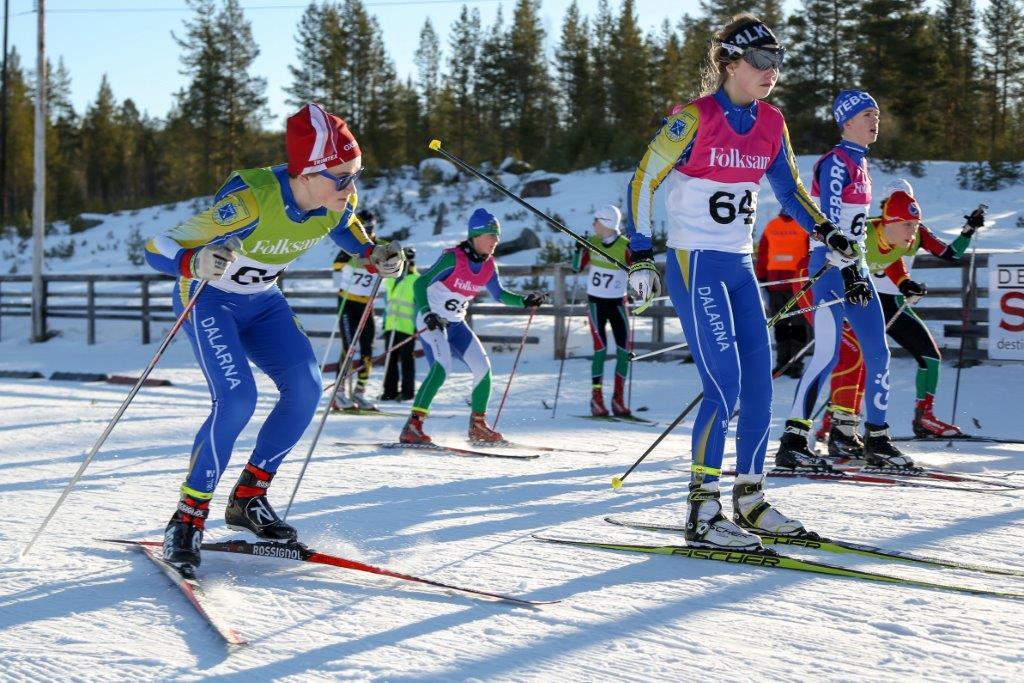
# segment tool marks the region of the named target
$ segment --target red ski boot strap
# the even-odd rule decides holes
[[[232,494],[236,497],[247,498],[266,495],[266,491],[269,487],[273,474],[261,469],[250,463],[246,464],[242,477]]]

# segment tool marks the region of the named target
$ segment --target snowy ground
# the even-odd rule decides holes
[[[558,365],[550,359],[549,330],[537,323],[545,343],[525,355],[499,427],[514,441],[578,448],[593,452],[544,454],[539,460],[520,462],[341,448],[332,441],[394,439],[402,419],[331,416],[290,516],[306,542],[322,550],[449,582],[562,602],[536,609],[498,604],[338,569],[260,558],[206,554],[200,573],[214,602],[251,645],[235,652],[226,648],[157,569],[139,554],[94,541],[99,537],[158,538],[171,512],[195,431],[206,414],[209,393],[183,339],[173,345],[154,375],[172,380],[173,387],[144,388],[30,557],[19,560],[20,551],[127,392],[126,386],[0,380],[0,492],[7,514],[0,531],[0,680],[168,680],[231,679],[350,680],[806,680],[1011,680],[1024,678],[1024,603],[674,558],[552,546],[529,538],[538,530],[621,541],[680,542],[676,537],[613,528],[600,520],[609,513],[637,513],[681,521],[689,443],[689,419],[615,494],[609,486],[663,427],[605,424],[570,417],[587,411],[589,360],[569,360],[557,420],[539,404],[552,398]],[[772,483],[772,499],[824,534],[945,557],[972,550],[974,562],[1024,564],[1012,549],[1024,546],[1024,493],[991,494],[786,481]],[[80,340],[66,337],[31,346],[12,328],[0,346],[0,369],[62,369],[71,358],[78,369],[137,375],[154,350],[129,339],[102,342],[83,355]],[[960,423],[990,435],[1023,438],[1018,401],[1024,366],[991,364],[963,371]],[[665,424],[698,392],[693,365],[641,363],[635,373],[633,405],[651,407],[644,415]],[[971,471],[1017,471],[1024,465],[1024,446],[981,444],[907,446],[922,464]],[[818,554],[815,559],[895,574],[1024,592],[1024,580]],[[428,426],[437,441],[463,445],[469,378],[459,373],[446,385],[437,402]],[[237,537],[219,520],[226,493],[273,402],[273,387],[263,378],[257,415],[238,441],[236,455],[213,506],[208,539]],[[913,398],[913,361],[894,360],[891,420],[897,433],[908,433]],[[306,451],[312,428],[280,472],[270,495],[283,508]],[[776,382],[776,436],[794,390],[794,379]],[[955,370],[945,365],[936,412],[949,416]],[[495,408],[512,362],[512,353],[495,354]]]

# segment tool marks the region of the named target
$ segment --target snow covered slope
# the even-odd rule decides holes
[[[1012,680],[1024,677],[1024,603],[676,558],[569,548],[535,542],[529,535],[543,529],[578,537],[650,543],[680,542],[678,537],[610,527],[601,517],[626,513],[679,522],[683,515],[690,432],[687,421],[614,493],[608,481],[627,467],[663,428],[584,421],[589,389],[589,361],[569,360],[556,420],[540,404],[551,401],[558,367],[545,350],[526,353],[500,425],[511,440],[585,450],[523,462],[339,447],[333,441],[395,439],[402,418],[331,416],[290,516],[306,542],[322,550],[453,583],[562,601],[542,608],[512,607],[358,573],[273,559],[207,554],[199,573],[217,610],[252,643],[231,652],[199,618],[177,590],[140,554],[96,541],[99,537],[159,538],[175,501],[195,431],[208,410],[208,392],[184,342],[173,344],[156,374],[174,381],[171,387],[145,388],[28,559],[17,555],[123,398],[126,387],[22,380],[0,382],[0,492],[7,514],[0,531],[0,678],[20,681],[75,677],[85,680],[245,679],[348,680],[760,680]],[[1024,545],[1024,494],[889,488],[809,481],[772,482],[771,499],[824,534],[929,554],[1024,567],[1017,550]],[[961,423],[995,436],[1022,437],[1018,406],[1004,397],[1024,380],[1024,367],[976,367],[963,372]],[[44,345],[0,344],[5,367],[44,368],[77,357],[82,368],[132,375],[153,351],[129,341],[100,343],[86,354],[71,340],[57,339]],[[643,363],[636,370],[633,405],[651,407],[644,415],[665,424],[699,391],[692,365]],[[1021,471],[1024,445],[969,444],[907,445],[922,464],[976,472],[1005,473]],[[894,574],[1024,593],[1024,579],[980,575],[804,551],[803,557]],[[443,388],[427,426],[438,441],[463,445],[469,377],[459,372]],[[260,377],[261,400],[214,501],[208,539],[238,537],[220,521],[227,488],[236,476],[275,397],[271,384]],[[895,360],[892,420],[897,432],[909,432],[914,375],[911,361]],[[270,495],[283,508],[307,449],[312,428],[284,465]],[[776,383],[775,414],[784,416],[795,382],[785,378]],[[945,368],[937,412],[949,414],[953,373]],[[513,354],[495,354],[496,391],[503,389]],[[573,343],[586,343],[580,328]]]

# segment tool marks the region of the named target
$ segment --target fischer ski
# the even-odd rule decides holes
[[[105,541],[133,546],[143,553],[177,586],[192,605],[196,611],[229,645],[244,645],[248,644],[247,640],[221,619],[217,613],[209,609],[209,600],[191,569],[180,569],[164,561],[160,555],[159,549],[163,544],[158,541],[148,542],[108,539],[100,539]]]
[[[368,443],[336,441],[334,445],[354,447],[375,448],[398,450],[424,450],[441,453],[445,453],[462,457],[485,457],[521,460],[530,460],[539,458],[539,454],[517,454],[488,452],[442,445],[433,443],[419,444],[407,444],[399,442],[382,442]]]
[[[202,551],[222,552],[290,560],[320,564],[359,571],[484,597],[521,605],[534,606],[561,602],[558,600],[532,600],[501,593],[468,588],[398,572],[333,555],[318,552],[300,543],[279,543],[262,541],[250,542],[243,540],[233,540],[221,542],[204,542],[201,547]],[[156,541],[129,541],[108,539],[112,542],[134,544],[145,549],[163,544]]]
[[[680,545],[648,545],[577,540],[533,534],[533,538],[548,542],[574,546],[664,555],[673,555],[754,567],[785,569],[830,576],[844,577],[911,587],[916,587],[1017,600],[1024,600],[1024,594],[991,590],[960,585],[938,583],[847,568],[829,564],[805,560],[777,553],[770,549],[759,551],[744,551],[695,547]]]
[[[873,558],[890,560],[997,575],[1024,577],[1024,569],[967,563],[959,561],[918,555],[902,551],[886,549],[849,541],[821,537],[817,538],[805,538],[777,535],[755,532],[765,544],[785,545],[797,548],[805,548],[840,554],[851,554]],[[651,523],[635,520],[612,517],[605,517],[604,521],[614,525],[634,529],[658,532],[684,532],[686,527],[679,525]]]

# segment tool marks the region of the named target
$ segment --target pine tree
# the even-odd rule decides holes
[[[5,220],[16,227],[21,237],[31,236],[31,211],[33,195],[33,172],[34,103],[32,95],[34,91],[27,73],[21,67],[20,55],[13,46],[8,55],[7,65],[8,77],[8,127],[6,144],[7,166],[2,184]]]
[[[48,118],[46,140],[47,192],[47,216],[64,218],[80,211],[84,202],[84,175],[81,162],[80,135],[80,122],[71,101],[71,82],[70,75],[61,57],[55,69],[47,62],[47,110]]]
[[[218,126],[221,131],[218,164],[223,174],[237,169],[244,157],[239,154],[246,148],[245,141],[261,128],[262,121],[268,117],[265,78],[252,75],[249,71],[260,52],[252,37],[251,23],[246,20],[238,0],[224,0],[224,6],[216,16],[214,26],[218,36],[219,50],[223,57],[219,71],[221,90],[218,108]]]
[[[337,35],[340,31],[340,21],[337,8],[328,2],[321,3],[311,2],[300,19],[297,29],[297,65],[289,65],[288,69],[292,77],[292,84],[286,87],[285,92],[290,96],[286,101],[296,109],[312,102],[320,103],[329,111],[337,110],[341,101],[338,91],[338,80],[329,77],[332,67],[332,42],[324,37]]]
[[[83,159],[85,170],[86,193],[89,209],[96,211],[110,211],[115,209],[121,197],[121,183],[124,177],[124,159],[122,151],[122,130],[117,121],[118,105],[108,81],[104,73],[95,99],[86,109],[82,124],[83,140]]]
[[[479,159],[502,160],[510,148],[509,131],[514,112],[514,88],[508,77],[507,67],[511,57],[508,34],[505,29],[502,9],[500,5],[494,22],[489,28],[487,34],[481,42],[473,90],[479,113],[475,135]]]
[[[582,17],[574,0],[567,10],[563,22],[560,42],[555,54],[557,93],[556,99],[559,116],[560,132],[558,136],[559,154],[554,166],[558,168],[571,168],[578,164],[594,163],[598,160],[589,156],[587,152],[593,132],[589,125],[594,121],[593,106],[594,77],[590,59],[590,40],[587,20]]]
[[[546,150],[550,142],[551,121],[548,115],[552,95],[545,53],[545,32],[541,25],[539,14],[541,0],[517,0],[508,36],[508,57],[504,64],[504,71],[509,84],[512,102],[510,147],[504,149],[502,153],[514,153],[521,158],[528,153],[535,160],[539,160],[537,152]]]
[[[784,68],[779,81],[785,84],[777,99],[783,106],[793,145],[799,153],[818,153],[832,144],[838,136],[830,105],[841,90],[855,87],[857,83],[856,56],[857,47],[855,17],[858,9],[844,0],[804,0],[801,10],[793,13],[786,24],[789,41]]]
[[[652,99],[648,74],[651,57],[637,22],[634,0],[623,0],[621,11],[616,23],[616,29],[612,37],[610,60],[610,89],[611,118],[618,133],[611,148],[613,158],[636,160],[642,155],[644,148],[652,133],[651,118],[665,112],[652,112]]]
[[[417,68],[417,85],[422,103],[423,118],[428,122],[433,121],[437,104],[440,74],[440,68],[442,56],[439,39],[428,16],[420,32],[420,41],[413,60]]]
[[[479,143],[475,140],[479,122],[479,104],[474,97],[480,53],[481,18],[477,9],[470,10],[464,4],[458,17],[452,26],[448,43],[449,48],[448,69],[443,98],[444,118],[443,130],[446,137],[450,137],[452,146],[456,153],[465,158],[479,159]]]
[[[216,31],[215,6],[213,0],[186,0],[194,13],[192,20],[185,22],[186,31],[184,37],[180,38],[172,32],[172,36],[183,51],[181,59],[184,68],[181,73],[191,78],[187,87],[175,94],[180,116],[194,131],[196,139],[190,141],[188,149],[195,150],[199,167],[196,179],[200,187],[210,187],[219,179],[216,167],[217,152],[220,142],[218,99],[221,95],[220,65],[224,58]]]
[[[866,0],[857,13],[857,55],[861,87],[871,93],[881,106],[883,119],[880,137],[874,148],[877,155],[899,159],[925,159],[941,130],[938,114],[931,105],[932,93],[940,87],[939,75],[934,67],[939,58],[931,18],[923,7],[923,0]]]
[[[991,0],[982,17],[982,24],[986,32],[987,46],[982,55],[985,72],[985,85],[989,114],[988,118],[990,145],[989,158],[1020,157],[1019,139],[1014,143],[1008,134],[1011,122],[1010,118],[1020,99],[1024,66],[1024,12],[1020,0]]]
[[[939,139],[943,158],[972,159],[978,146],[976,136],[979,114],[977,105],[980,93],[978,77],[977,39],[978,21],[973,0],[943,0],[937,14],[937,32],[942,79],[934,107],[943,113],[944,133]]]

